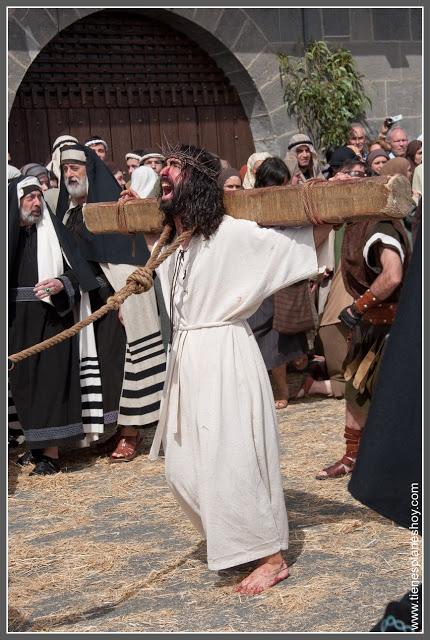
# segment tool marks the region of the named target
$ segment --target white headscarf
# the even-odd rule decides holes
[[[308,135],[298,133],[300,134],[293,135],[289,141],[287,153],[284,160],[290,172],[291,176],[300,175],[304,182],[306,179],[298,164],[297,153],[297,149],[302,146],[306,146],[311,153],[312,157],[310,174],[312,179],[317,177],[322,178],[324,177],[321,171],[316,151]]]
[[[8,165],[8,181],[21,175],[19,169],[11,165]]]
[[[243,183],[243,189],[250,189],[254,188],[255,182],[255,174],[253,173],[253,169],[256,163],[256,162],[266,160],[264,159],[268,158],[272,155],[267,152],[257,152],[250,156],[247,162],[247,171],[244,178]]]
[[[54,142],[52,148],[52,160],[46,166],[46,168],[54,173],[58,180],[59,185],[60,184],[61,178],[60,159],[61,157],[61,149],[68,144],[73,145],[78,143],[78,141],[75,137],[68,135],[59,136]]]
[[[42,212],[41,219],[36,223],[37,239],[37,250],[38,282],[50,278],[55,278],[63,274],[64,270],[63,261],[63,253],[46,204],[42,195]],[[17,184],[17,194],[20,207],[20,201],[23,196],[23,191],[25,187],[33,185],[39,189],[41,185],[36,176],[29,176]],[[41,301],[52,304],[50,296]]]
[[[155,171],[150,166],[140,166],[134,170],[131,176],[131,181],[130,188],[138,194],[140,198],[145,198],[154,196],[158,194],[159,178]]]

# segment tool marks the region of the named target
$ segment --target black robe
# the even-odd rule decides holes
[[[10,386],[19,421],[24,432],[28,449],[42,449],[49,446],[68,447],[75,445],[84,435],[82,421],[78,342],[76,336],[16,364],[10,373]],[[74,324],[72,307],[79,298],[79,283],[75,273],[64,261],[64,275],[68,280],[67,292],[65,287],[59,294],[50,296],[54,306],[35,299],[31,290],[38,281],[37,250],[37,231],[35,225],[27,228],[21,227],[17,236],[10,273],[9,312],[9,353],[16,353],[59,333]],[[19,291],[19,298],[28,298],[17,301],[17,287],[28,287]]]
[[[116,424],[123,382],[125,355],[126,357],[126,335],[125,330],[118,318],[118,311],[114,310],[109,312],[103,317],[93,323],[100,373],[102,388],[104,423],[104,430],[105,436],[113,433],[116,429]],[[114,292],[98,262],[94,260],[88,260],[100,284],[100,288],[89,292],[91,312],[98,310]],[[74,235],[75,241],[79,246],[86,229],[83,221],[82,206],[78,206],[72,209],[66,223],[67,230]]]

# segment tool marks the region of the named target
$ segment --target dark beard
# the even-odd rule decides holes
[[[159,208],[172,223],[174,217],[180,215],[182,206],[180,203],[179,192],[178,194],[179,189],[175,186],[173,192],[173,196],[169,200],[163,201],[161,198],[161,192],[159,198]]]

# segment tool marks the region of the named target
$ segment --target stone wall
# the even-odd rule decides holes
[[[343,9],[259,8],[173,8],[169,9],[128,9],[161,20],[186,34],[210,54],[237,89],[249,121],[257,150],[267,150],[284,155],[288,138],[297,130],[295,124],[287,115],[283,101],[276,53],[280,51],[299,56],[303,50],[303,43],[313,39],[321,39],[346,47],[353,53],[360,71],[364,76],[365,89],[372,100],[372,106],[368,111],[368,122],[375,130],[386,115],[403,114],[405,127],[412,138],[422,131],[421,8],[347,8]],[[28,67],[44,46],[60,31],[81,18],[100,9],[30,8],[9,8],[9,112],[16,92]]]

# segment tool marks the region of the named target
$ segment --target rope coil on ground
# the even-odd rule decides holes
[[[172,227],[166,225],[155,248],[145,266],[137,269],[128,276],[126,285],[109,298],[105,304],[86,318],[60,333],[44,341],[17,353],[7,356],[10,364],[9,370],[13,369],[14,364],[54,346],[76,335],[86,326],[101,318],[112,310],[117,310],[130,295],[142,293],[149,290],[153,284],[153,271],[165,261],[184,241],[189,240],[194,233],[194,229],[185,231],[181,234],[169,245],[163,253],[161,252],[172,232]]]

